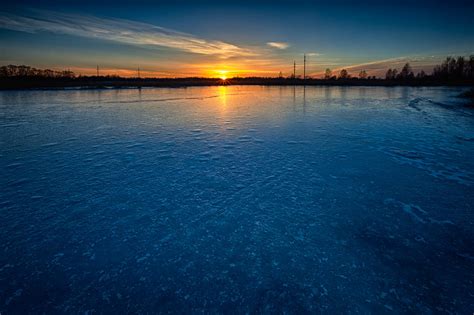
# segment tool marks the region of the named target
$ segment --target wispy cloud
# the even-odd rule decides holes
[[[334,74],[337,74],[340,70],[345,69],[349,71],[353,75],[357,75],[360,71],[365,70],[370,75],[375,75],[383,78],[388,68],[393,68],[401,70],[405,63],[410,63],[410,64],[415,72],[422,70],[428,73],[432,71],[433,66],[438,64],[442,59],[434,56],[427,57],[419,56],[403,56],[400,57],[378,60],[362,63],[343,66],[339,63],[337,68],[332,68]],[[324,71],[321,71],[311,74],[317,77],[324,75]]]
[[[288,43],[282,42],[267,42],[267,45],[274,48],[281,49],[283,50],[288,48],[290,45]]]
[[[389,67],[393,67],[407,62],[411,62],[409,57],[398,57],[396,58],[391,58],[382,60],[378,60],[359,64],[349,65],[345,67],[341,67],[340,69],[335,69],[338,70],[344,68],[348,70],[374,70],[385,69],[385,70]]]
[[[175,49],[191,53],[206,55],[215,55],[222,58],[226,58],[238,56],[254,56],[256,53],[248,49],[232,44],[221,41],[204,39],[188,34],[145,23],[121,19],[104,18],[47,11],[35,11],[31,16],[12,14],[0,13],[0,28],[31,33],[48,32],[114,41],[127,44],[152,47],[163,47]]]

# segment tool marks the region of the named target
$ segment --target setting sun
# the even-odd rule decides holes
[[[219,77],[221,80],[225,80],[227,79],[227,75],[228,71],[226,70],[217,70],[219,71],[215,71],[218,73]]]

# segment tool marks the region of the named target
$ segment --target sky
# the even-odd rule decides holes
[[[0,65],[21,64],[58,70],[68,69],[83,75],[95,74],[98,64],[101,74],[136,76],[138,67],[143,77],[189,77],[280,76],[290,76],[293,71],[293,62],[296,61],[297,75],[303,75],[303,54],[307,56],[307,74],[313,77],[320,77],[328,67],[335,73],[344,68],[354,75],[365,69],[369,75],[383,76],[388,68],[400,68],[408,61],[416,71],[431,72],[432,68],[448,56],[468,56],[474,54],[474,1],[341,1],[337,0],[327,1],[136,1],[40,1],[18,0],[0,7]]]

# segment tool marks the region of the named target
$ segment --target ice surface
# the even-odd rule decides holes
[[[124,313],[191,312],[388,313],[472,313],[474,302],[474,111],[466,108],[456,96],[462,90],[453,88],[315,87],[241,87],[235,86],[170,89],[53,91],[0,91],[0,313]]]

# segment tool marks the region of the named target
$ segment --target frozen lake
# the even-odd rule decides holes
[[[474,110],[463,107],[457,88],[358,87],[268,87],[235,86],[176,89],[49,91],[0,91],[0,310],[1,314],[26,313],[118,313],[195,312],[386,313],[473,313],[474,307]]]

